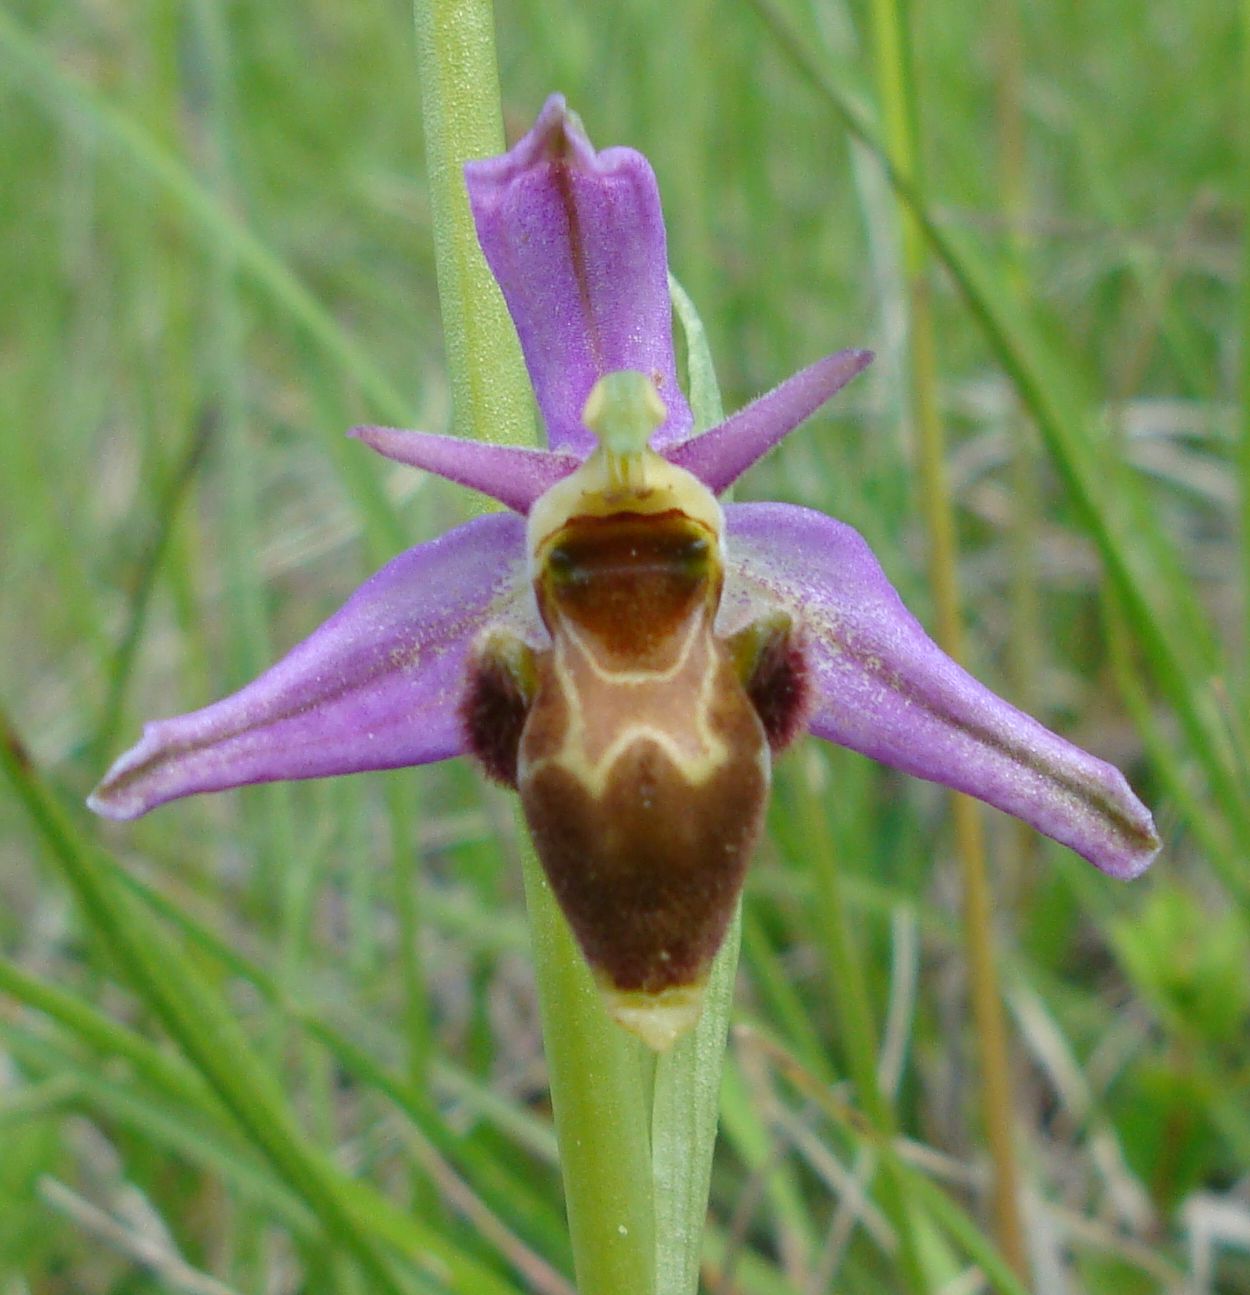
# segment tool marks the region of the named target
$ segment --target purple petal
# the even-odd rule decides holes
[[[88,802],[96,812],[115,819],[132,819],[168,800],[194,793],[281,779],[299,779],[418,764],[457,755],[465,748],[457,715],[466,646],[489,618],[506,613],[524,587],[524,521],[507,513],[474,520],[395,559],[362,586],[335,615],[271,669],[237,693],[199,711],[146,725],[141,742],[117,761]]]
[[[468,163],[464,171],[479,240],[514,320],[552,448],[586,455],[596,443],[580,422],[583,406],[596,380],[610,372],[628,369],[647,373],[655,380],[669,415],[651,441],[657,448],[687,436],[693,420],[677,381],[667,278],[666,239],[655,176],[644,156],[630,149],[614,147],[597,154],[561,95],[549,98],[531,131],[504,156]]]
[[[873,353],[865,350],[844,350],[813,363],[706,433],[664,450],[667,460],[693,473],[716,494],[720,494],[783,438],[865,368],[873,360]]]
[[[768,504],[727,507],[728,613],[745,602],[772,602],[792,611],[803,627],[817,701],[809,724],[814,733],[907,772],[971,794],[1026,821],[1116,877],[1131,878],[1146,868],[1160,848],[1152,818],[1116,769],[1067,742],[992,693],[943,653],[905,608],[863,539],[853,529],[815,512],[786,505]]]
[[[449,436],[377,426],[354,427],[349,433],[389,459],[433,473],[487,495],[523,515],[541,494],[580,465],[580,460],[572,455],[528,448],[480,442]]]

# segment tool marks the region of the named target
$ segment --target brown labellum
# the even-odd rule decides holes
[[[573,519],[554,540],[538,588],[540,608],[553,638],[553,649],[536,660],[537,691],[519,743],[518,787],[537,851],[570,923],[614,1010],[656,1046],[665,1045],[697,1016],[701,987],[730,919],[760,829],[770,781],[767,739],[726,648],[711,632],[721,580],[712,534],[682,514]]]
[[[772,755],[800,726],[807,683],[801,653],[787,619],[769,616],[725,640],[714,633],[723,580],[721,509],[704,485],[645,448],[645,435],[664,411],[645,378],[627,374],[605,382],[587,403],[586,422],[602,434],[604,447],[534,504],[528,527],[534,592],[551,645],[538,651],[497,633],[479,645],[472,660],[461,710],[469,745],[490,775],[516,786],[541,864],[615,1017],[656,1049],[666,1048],[697,1021],[707,974],[732,917],[767,805]]]
[[[770,749],[794,731],[804,692],[801,656],[784,622],[765,621],[725,641],[713,633],[721,585],[718,539],[705,523],[674,509],[661,514],[626,513],[572,518],[545,544],[535,588],[552,647],[536,652],[495,636],[478,647],[461,710],[472,747],[490,774],[517,787],[539,858],[614,1016],[656,1048],[666,1047],[697,1020],[706,974],[726,932],[763,819],[770,784]]]

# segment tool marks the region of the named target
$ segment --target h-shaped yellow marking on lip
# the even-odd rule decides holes
[[[593,651],[572,626],[564,622],[554,637],[552,676],[563,698],[566,725],[559,748],[539,758],[525,772],[530,778],[549,765],[559,766],[576,779],[595,800],[603,797],[618,761],[639,742],[651,741],[667,756],[677,774],[692,788],[705,784],[731,757],[727,743],[713,731],[708,717],[716,698],[716,681],[723,662],[705,613],[693,614],[675,664],[663,670],[608,671],[596,658]],[[576,677],[579,664],[604,691],[636,691],[644,695],[650,689],[668,692],[665,725],[646,718],[623,724],[601,750],[592,751],[586,716],[596,706],[594,697],[584,697]],[[691,665],[699,675],[690,688],[670,688]]]

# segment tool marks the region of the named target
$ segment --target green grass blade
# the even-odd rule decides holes
[[[173,527],[193,480],[202,465],[212,437],[215,421],[210,413],[201,417],[154,507],[150,535],[142,550],[142,557],[131,584],[126,628],[109,664],[106,699],[91,747],[93,761],[102,765],[116,740],[126,689],[132,673],[156,580],[167,551]]]
[[[44,791],[6,719],[0,727],[0,750],[5,772],[82,907],[87,920],[135,988],[253,1142],[319,1218],[328,1235],[353,1256],[378,1290],[397,1295],[404,1290],[387,1258],[359,1227],[362,1188],[341,1178],[297,1127],[275,1078],[261,1062],[221,1000],[204,985],[184,957],[144,912],[111,884],[92,847],[87,845]],[[429,1233],[430,1253],[445,1267],[457,1290],[469,1292],[505,1291],[508,1287],[465,1258],[438,1234]],[[375,1216],[392,1241],[405,1231],[388,1213]]]
[[[99,1118],[122,1125],[158,1146],[219,1177],[251,1204],[263,1209],[304,1240],[315,1240],[319,1234],[317,1220],[299,1198],[274,1177],[272,1169],[247,1151],[239,1139],[205,1119],[204,1109],[179,1103],[163,1091],[131,1078],[116,1081],[92,1061],[85,1061],[55,1041],[12,1026],[0,1027],[7,1048],[25,1069],[42,1076],[65,1076],[74,1083],[78,1104]]]
[[[1250,693],[1250,223],[1243,229],[1240,295],[1241,315],[1240,360],[1241,364],[1240,383],[1241,413],[1238,442],[1240,517],[1243,635],[1243,672],[1246,689]],[[1241,69],[1241,121],[1250,120],[1250,0],[1242,0],[1240,7]],[[1243,212],[1250,211],[1250,133],[1242,131],[1241,184]]]
[[[966,240],[938,223],[890,158],[865,114],[828,75],[773,0],[751,0],[778,43],[838,117],[850,134],[879,158],[892,187],[959,290],[990,347],[1034,419],[1085,530],[1095,544],[1111,581],[1147,654],[1158,683],[1176,709],[1195,758],[1201,762],[1226,814],[1236,823],[1241,841],[1250,844],[1250,793],[1238,780],[1221,721],[1221,707],[1206,687],[1210,664],[1195,658],[1195,649],[1211,641],[1200,611],[1179,620],[1161,613],[1152,590],[1153,570],[1136,561],[1124,530],[1124,512],[1113,516],[1105,485],[1107,463],[1092,452],[1088,419],[1071,406],[1062,367],[1049,358],[1048,348],[1027,322],[1028,311],[1010,298],[1007,275],[994,272]],[[1130,520],[1146,527],[1156,549],[1165,546],[1148,509],[1137,505]],[[1127,472],[1116,479],[1133,503],[1139,494]]]
[[[63,73],[52,56],[13,19],[0,10],[0,52],[19,78],[19,82],[56,116],[79,126],[116,152],[134,177],[141,177],[171,198],[209,245],[228,249],[240,268],[285,315],[298,325],[360,388],[381,418],[400,423],[407,421],[412,405],[348,336],[293,272],[176,158],[162,148],[142,126]]]

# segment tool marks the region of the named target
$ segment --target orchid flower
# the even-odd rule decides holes
[[[781,503],[720,504],[718,495],[869,363],[870,353],[849,349],[820,360],[712,429],[698,434],[676,373],[663,220],[655,178],[644,156],[620,147],[597,153],[558,95],[511,152],[464,169],[479,241],[510,308],[547,432],[546,451],[370,426],[351,433],[385,456],[480,490],[511,511],[480,517],[399,556],[364,584],[337,614],[251,685],[199,711],[147,725],[140,742],[116,762],[89,801],[99,814],[127,820],[177,797],[249,784],[415,765],[469,753],[490,776],[518,790],[541,863],[615,1017],[660,1049],[697,1019],[704,977],[730,920],[764,816],[774,755],[804,731],[976,797],[1022,819],[1118,878],[1137,876],[1160,848],[1151,817],[1116,769],[1069,743],[982,686],[936,646],[904,606],[861,536],[821,513]]]

